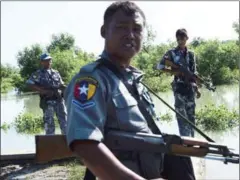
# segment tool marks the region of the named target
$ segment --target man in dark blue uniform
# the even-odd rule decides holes
[[[62,96],[63,92],[62,92],[65,88],[64,82],[63,81],[58,71],[51,68],[52,59],[50,55],[45,53],[40,56],[40,59],[42,67],[42,68],[35,71],[27,81],[28,87],[30,87],[32,90],[37,91],[40,93],[40,107],[43,111],[43,116],[45,133],[49,135],[54,134],[55,134],[54,113],[55,111],[59,122],[62,134],[66,134],[66,128],[67,122],[66,124],[67,113],[64,100]]]

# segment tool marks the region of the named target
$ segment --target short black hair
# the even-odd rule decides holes
[[[144,13],[135,3],[128,1],[119,1],[112,3],[106,10],[104,14],[104,24],[106,24],[113,15],[119,10],[121,10],[128,15],[132,15],[136,13],[136,12],[140,13],[143,18],[144,22],[144,27],[146,24],[146,18]]]
[[[188,34],[186,29],[184,28],[180,28],[182,29],[178,29],[176,32],[176,38],[179,37],[188,37]]]

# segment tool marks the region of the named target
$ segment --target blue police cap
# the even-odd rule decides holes
[[[45,53],[41,55],[40,58],[41,61],[48,60],[52,59],[52,58],[49,54]]]

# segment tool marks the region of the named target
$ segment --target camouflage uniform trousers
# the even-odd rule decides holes
[[[190,95],[182,95],[178,93],[174,92],[175,102],[175,110],[185,117],[194,124],[195,124],[195,106],[196,108],[195,100],[195,96],[194,94]],[[194,137],[194,129],[178,115],[176,114],[179,130],[181,136],[190,136]]]
[[[67,118],[67,114],[66,107],[64,101],[56,102],[58,101],[49,101],[47,102],[47,106],[44,110],[43,108],[43,115],[44,125],[45,133],[49,135],[54,134],[55,134],[55,129],[54,116],[54,112],[55,112],[58,119],[61,131],[62,134],[66,134],[66,128],[67,124],[66,120]]]

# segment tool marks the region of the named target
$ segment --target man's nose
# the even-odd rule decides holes
[[[126,37],[129,39],[134,39],[135,35],[133,30],[132,29],[128,29],[126,33]]]

